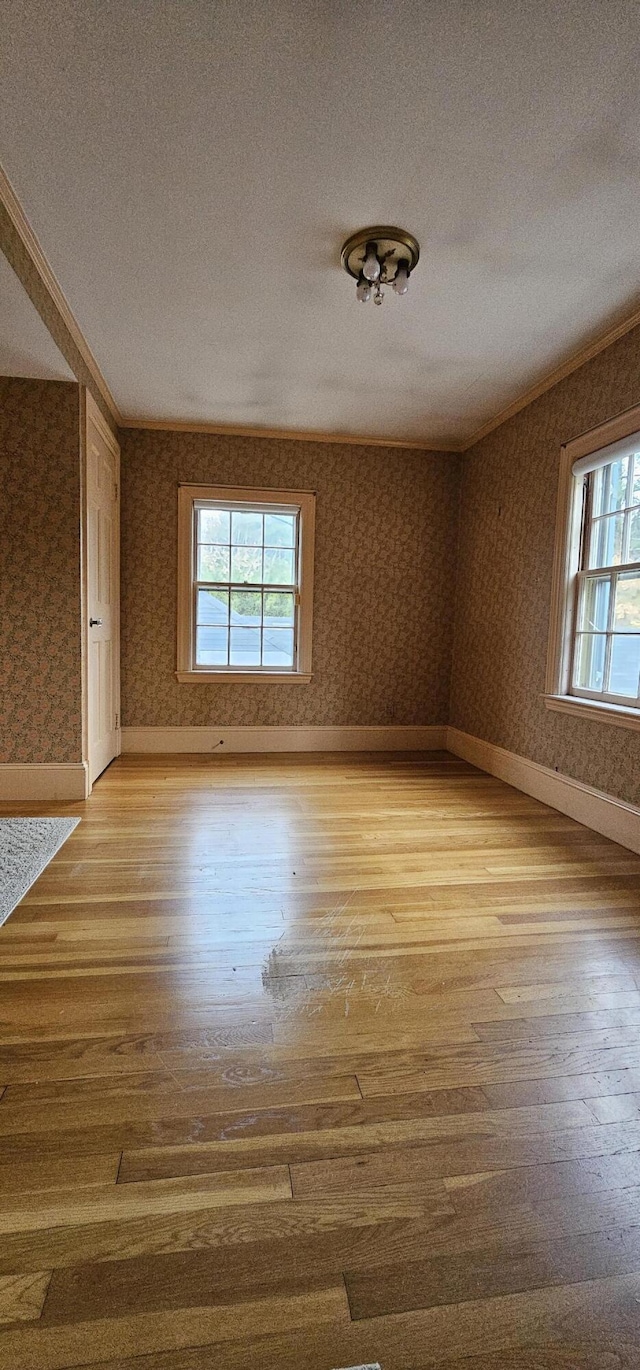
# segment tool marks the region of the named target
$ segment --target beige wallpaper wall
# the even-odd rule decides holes
[[[122,431],[122,706],[124,726],[227,725],[273,725],[426,724],[447,722],[448,709],[456,528],[460,460],[457,456],[344,445],[157,431]],[[176,680],[176,564],[177,492],[179,481],[317,490],[313,681],[309,686],[278,684],[178,684]]]
[[[81,758],[80,520],[79,387],[73,383],[0,378],[0,762],[29,763],[76,761]]]
[[[640,802],[640,733],[601,722],[588,722],[547,711],[543,699],[549,614],[560,444],[640,402],[640,329],[635,329],[481,441],[464,457],[450,721],[454,726],[628,801]]]

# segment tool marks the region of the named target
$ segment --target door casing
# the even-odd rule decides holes
[[[89,508],[90,464],[94,459],[91,444],[92,427],[113,456],[116,491],[114,502],[113,567],[112,644],[112,677],[113,707],[117,722],[113,730],[113,757],[121,753],[120,675],[120,450],[115,437],[90,393],[81,386],[80,422],[81,430],[81,555],[82,577],[81,617],[82,653],[82,737],[83,759],[87,776],[87,793],[90,793],[93,783],[104,767],[92,754],[92,672],[94,668],[91,658],[91,626],[90,581]]]

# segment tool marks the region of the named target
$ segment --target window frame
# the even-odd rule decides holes
[[[574,474],[574,464],[581,459],[593,457],[614,443],[633,438],[640,430],[640,405],[563,445],[561,450],[549,637],[544,699],[547,708],[593,720],[598,719],[624,727],[640,729],[640,707],[622,696],[592,692],[573,685],[573,667],[578,635],[579,595],[585,580],[599,572],[615,581],[618,574],[635,568],[636,562],[614,567],[590,568],[581,564],[586,540],[593,526],[588,502],[585,498],[585,473]]]
[[[309,683],[312,678],[312,644],[315,502],[315,492],[185,484],[178,486],[178,582],[177,605],[177,678],[180,683]],[[294,668],[213,666],[197,667],[195,661],[195,605],[198,583],[196,577],[196,517],[199,508],[219,504],[259,509],[263,512],[295,512],[298,517],[297,581],[294,633],[295,659]],[[263,589],[256,585],[248,588]]]

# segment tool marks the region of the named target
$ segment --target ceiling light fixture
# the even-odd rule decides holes
[[[358,301],[366,303],[373,297],[375,304],[380,305],[384,299],[383,285],[390,285],[398,295],[406,295],[408,287],[409,278],[419,259],[420,249],[417,239],[405,230],[389,226],[376,226],[357,231],[344,243],[341,253],[341,264],[350,276],[357,281],[356,296]]]

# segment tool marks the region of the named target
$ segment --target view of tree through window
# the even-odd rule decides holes
[[[195,655],[196,665],[217,668],[292,670],[295,664],[295,638],[298,547],[298,511],[264,511],[247,507],[237,508],[216,506],[196,508]]]

